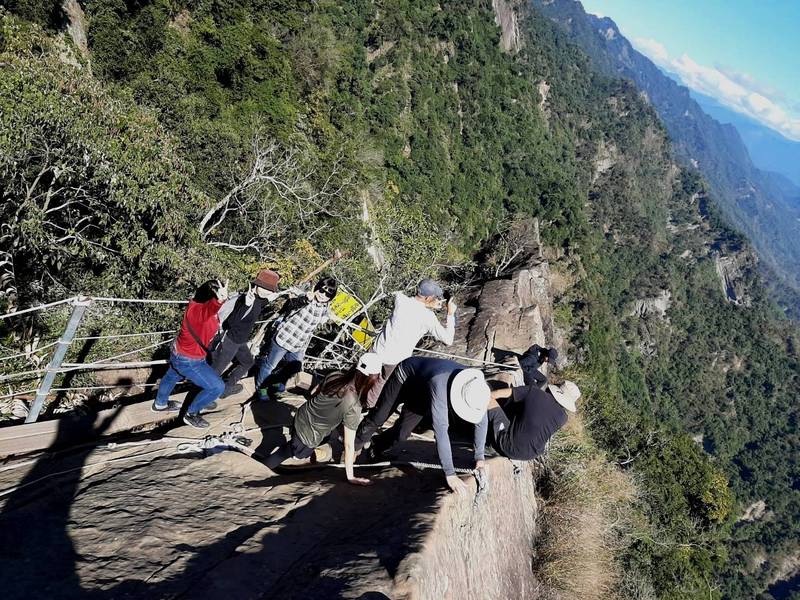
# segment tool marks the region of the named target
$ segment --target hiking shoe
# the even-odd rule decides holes
[[[219,405],[215,402],[211,402],[211,403],[207,405],[200,409],[199,414],[203,414],[211,412],[217,409]]]
[[[267,388],[260,388],[257,390],[257,394],[258,400],[262,401],[266,401],[270,399],[270,397],[269,392]]]
[[[209,423],[198,414],[191,414],[187,413],[183,418],[184,423],[194,428],[199,429],[205,429],[209,427]]]
[[[284,383],[278,383],[274,385],[273,384],[272,389],[273,393],[282,393],[286,391],[286,387]]]
[[[225,398],[234,395],[238,394],[244,390],[244,386],[238,383],[228,388],[226,388],[220,398]]]
[[[181,408],[181,404],[175,401],[169,400],[166,405],[159,405],[155,400],[150,407],[152,412],[160,413],[179,412]]]

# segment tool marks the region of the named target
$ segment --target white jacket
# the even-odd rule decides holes
[[[455,315],[449,315],[446,320],[446,325],[442,326],[434,312],[416,299],[407,296],[400,292],[395,292],[395,303],[393,313],[385,323],[370,351],[377,353],[384,364],[396,364],[412,356],[413,351],[422,338],[428,334],[447,345],[453,344],[455,329]]]

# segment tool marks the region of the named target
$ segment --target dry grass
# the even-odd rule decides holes
[[[549,590],[551,598],[566,598],[580,600],[603,600],[619,598],[653,598],[651,587],[645,582],[632,581],[630,576],[623,573],[615,558],[623,548],[625,533],[632,528],[632,505],[637,496],[637,489],[630,477],[616,465],[608,462],[603,453],[596,449],[584,429],[580,416],[576,414],[553,440],[538,484],[544,501],[536,550],[535,565],[536,574]]]

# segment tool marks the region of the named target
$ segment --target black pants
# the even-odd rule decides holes
[[[362,421],[358,429],[355,442],[355,450],[361,450],[364,446],[397,409],[398,405],[403,401],[401,391],[407,376],[399,365],[394,370],[382,389],[376,405]]]
[[[409,438],[414,430],[430,412],[430,406],[425,407],[421,406],[415,406],[416,403],[406,402],[398,419],[391,428],[375,436],[372,442],[372,446],[373,452],[377,455],[392,452],[396,446]]]
[[[247,342],[239,343],[231,340],[229,336],[225,335],[212,353],[212,367],[220,376],[230,363],[235,360],[236,364],[234,368],[230,371],[225,379],[225,390],[228,391],[240,381],[248,372],[253,365],[255,360],[248,347]]]
[[[303,459],[310,457],[314,453],[314,449],[307,446],[300,440],[296,433],[292,429],[291,438],[278,447],[276,451],[269,455],[265,461],[266,466],[272,469],[292,457]]]
[[[510,421],[501,407],[496,407],[489,410],[487,415],[492,433],[491,446],[502,455],[510,458],[508,451],[510,452],[508,436],[508,431],[510,427]]]

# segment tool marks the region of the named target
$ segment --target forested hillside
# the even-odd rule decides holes
[[[253,0],[70,1],[70,18],[56,1],[15,0],[0,14],[0,159],[4,308],[54,300],[79,292],[185,298],[195,284],[210,277],[227,277],[240,286],[262,265],[278,267],[290,280],[339,247],[353,253],[335,269],[338,278],[367,297],[380,285],[392,290],[412,285],[422,274],[436,274],[456,285],[487,274],[474,262],[519,220],[537,217],[558,279],[557,322],[570,342],[569,372],[584,388],[583,418],[596,443],[637,481],[640,492],[620,522],[608,526],[618,533],[619,586],[609,595],[625,598],[751,598],[794,572],[781,561],[797,555],[800,478],[797,463],[797,334],[772,315],[748,240],[728,227],[704,181],[673,162],[666,133],[655,112],[631,83],[602,75],[550,20],[521,6],[503,45],[495,14],[512,9],[503,1],[292,2]],[[0,329],[3,350],[55,335],[62,323],[30,319],[25,329]],[[102,318],[173,326],[174,313],[112,313]],[[748,522],[734,522],[755,501],[765,501],[767,512]],[[86,40],[59,32],[79,25],[84,14]],[[26,367],[22,360],[1,363],[5,373]]]
[[[628,78],[635,83],[658,112],[670,136],[676,156],[689,168],[694,167],[707,179],[723,213],[740,230],[746,233],[762,258],[765,279],[773,294],[789,314],[796,318],[800,313],[800,272],[797,267],[800,262],[800,206],[797,202],[798,189],[778,174],[756,168],[737,130],[733,125],[720,123],[706,113],[690,95],[688,88],[681,86],[635,49],[621,33],[612,19],[585,13],[579,2],[571,0],[534,0],[534,6],[563,27],[568,36],[589,55],[595,68],[611,76]]]

